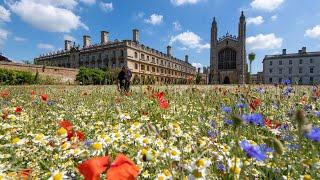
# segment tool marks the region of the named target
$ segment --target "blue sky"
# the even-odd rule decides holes
[[[11,59],[16,60],[31,60],[43,53],[63,49],[65,39],[71,39],[82,46],[82,36],[86,34],[92,36],[92,42],[96,43],[100,42],[100,30],[110,31],[110,39],[132,39],[132,28],[140,28],[140,39],[141,43],[165,52],[168,44],[172,45],[174,56],[183,59],[185,54],[189,55],[190,62],[200,65],[209,65],[210,31],[212,19],[215,15],[218,23],[219,36],[225,35],[227,31],[236,36],[240,13],[242,9],[247,19],[247,52],[254,52],[258,55],[253,65],[253,72],[262,71],[262,58],[267,54],[281,53],[283,47],[289,52],[296,52],[303,46],[307,46],[307,51],[320,51],[320,0],[188,0],[1,0],[0,5],[0,52]]]

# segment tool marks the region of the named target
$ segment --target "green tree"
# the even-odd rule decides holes
[[[252,62],[255,60],[256,54],[252,52],[249,54],[250,69],[250,77],[249,75],[250,79],[250,83],[252,83],[252,79],[251,75],[252,71]]]

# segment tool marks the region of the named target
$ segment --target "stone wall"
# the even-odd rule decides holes
[[[53,78],[57,80],[62,83],[74,84],[75,83],[76,75],[77,75],[79,70],[78,69],[74,69],[57,67],[47,67],[43,68],[43,66],[37,65],[32,65],[17,63],[4,62],[0,62],[0,68],[15,70],[26,71],[34,73],[34,75],[37,71],[41,77],[42,76]]]

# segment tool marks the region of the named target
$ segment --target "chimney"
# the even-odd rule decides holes
[[[137,29],[133,29],[133,41],[138,42],[139,42],[139,30]]]
[[[206,74],[207,73],[207,69],[204,65],[203,69],[203,73]]]
[[[109,32],[105,31],[101,31],[101,44],[107,44],[109,40]]]
[[[171,57],[172,55],[172,47],[171,46],[167,46],[167,56]]]
[[[84,35],[83,38],[83,47],[85,48],[90,46],[91,41],[91,37],[87,35]]]
[[[286,49],[283,49],[282,51],[282,55],[286,55]]]
[[[68,40],[66,40],[64,41],[65,45],[65,51],[70,51],[71,49],[71,45],[72,41]]]
[[[302,53],[306,53],[306,47],[302,47]]]
[[[189,59],[188,55],[185,55],[185,62],[188,63],[189,63],[188,59]]]
[[[198,74],[200,74],[200,68],[198,68]]]

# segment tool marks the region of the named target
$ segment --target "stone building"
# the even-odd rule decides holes
[[[286,49],[283,49],[282,54],[276,55],[266,55],[263,60],[263,68],[264,84],[272,84],[281,83],[285,80],[291,80],[292,83],[299,84],[309,85],[314,84],[320,84],[320,51],[316,52],[307,52],[305,47],[304,47],[296,53],[287,54]]]
[[[196,68],[189,63],[188,55],[185,56],[185,60],[181,60],[172,56],[172,47],[167,45],[167,52],[165,53],[159,51],[139,43],[139,30],[135,29],[134,28],[132,40],[125,40],[121,41],[117,40],[111,41],[109,39],[109,33],[105,31],[101,31],[101,42],[97,44],[91,45],[91,39],[88,35],[83,36],[83,47],[81,48],[70,41],[65,40],[65,50],[46,54],[34,59],[35,64],[64,67],[73,68],[85,67],[96,68],[102,68],[106,67],[111,68],[120,68],[125,65],[129,67],[133,74],[133,79],[138,77],[142,79],[151,78],[159,82],[165,82],[176,83],[179,81],[184,81],[191,76],[195,76],[196,72]]]
[[[213,20],[211,30],[211,40],[210,63],[210,84],[243,84],[247,82],[248,76],[248,66],[246,60],[246,21],[243,12],[241,14],[240,21],[238,27],[238,37],[231,35],[228,33],[222,37],[218,39],[218,27],[215,17]]]

